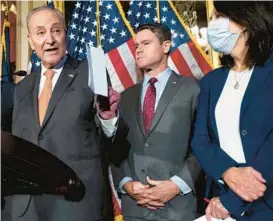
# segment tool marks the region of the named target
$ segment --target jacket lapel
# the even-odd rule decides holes
[[[42,129],[49,119],[53,112],[58,102],[64,93],[67,88],[75,78],[75,77],[77,74],[77,73],[74,69],[72,61],[68,61],[64,66],[64,67],[61,73],[53,91],[52,96],[49,103],[44,120],[42,126],[41,124],[41,129]]]
[[[34,85],[32,93],[32,98],[31,98],[33,114],[34,117],[37,130],[41,129],[40,128],[38,112],[38,101],[39,87],[41,75],[41,70],[40,68],[33,74],[35,75],[33,85]]]
[[[258,94],[258,89],[259,91],[262,87],[262,84],[265,82],[266,78],[270,72],[271,71],[270,67],[260,67],[258,66],[254,68],[249,84],[244,95],[241,107],[240,117],[240,121],[241,121],[251,101],[257,96],[254,95]]]
[[[240,116],[240,123],[249,105],[249,104],[255,96],[255,93],[260,89],[263,82],[264,82],[270,71],[270,67],[268,66],[266,67],[255,67],[248,86],[244,95],[241,107]],[[212,119],[212,127],[216,133],[217,138],[218,137],[218,133],[215,116],[215,108],[223,89],[230,69],[226,68],[224,69],[223,70],[224,74],[218,74],[219,77],[211,87],[211,106],[210,110],[214,111],[209,113],[211,114],[209,115],[214,116],[210,119]]]
[[[151,125],[148,135],[152,132],[156,124],[157,124],[168,105],[176,93],[183,81],[184,80],[179,80],[178,75],[173,72],[168,81],[161,97],[157,106],[156,112],[155,113],[154,118]]]
[[[135,102],[136,105],[134,109],[135,109],[136,112],[136,116],[138,124],[141,130],[141,131],[145,137],[147,136],[146,131],[144,126],[142,110],[141,101],[142,87],[142,83],[141,83],[137,85],[135,91],[135,95],[134,99],[138,102]]]

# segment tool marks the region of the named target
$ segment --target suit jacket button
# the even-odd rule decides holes
[[[44,137],[41,133],[38,137],[39,140],[43,140],[44,138]]]
[[[242,136],[246,136],[248,134],[247,130],[242,130],[241,132]]]
[[[149,147],[149,143],[146,142],[144,145],[146,146],[144,147]]]
[[[143,169],[140,171],[144,174],[147,172],[145,171],[147,170]]]

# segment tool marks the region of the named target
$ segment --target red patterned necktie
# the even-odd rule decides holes
[[[154,117],[155,106],[156,96],[156,89],[154,85],[157,81],[157,79],[155,78],[151,78],[149,81],[149,86],[148,86],[144,100],[143,107],[143,119],[147,135],[149,131],[152,121]]]

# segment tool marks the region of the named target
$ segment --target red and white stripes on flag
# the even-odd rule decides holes
[[[129,9],[127,13],[127,19],[124,15],[122,8],[118,7],[119,11],[128,30],[133,30],[133,27],[136,28],[141,24],[152,23],[159,19],[160,22],[169,27],[172,33],[172,40],[173,46],[169,58],[169,65],[172,70],[184,76],[194,77],[199,80],[207,73],[212,70],[212,66],[209,60],[207,59],[205,54],[195,41],[188,29],[185,25],[180,15],[179,15],[171,1],[131,1]],[[135,63],[135,50],[133,41],[134,33],[131,33],[132,37],[126,42],[107,53],[108,62],[107,67],[111,80],[113,88],[114,88],[120,92],[127,88],[128,88],[137,83],[138,77],[138,72]],[[160,18],[157,18],[156,9],[159,6]]]
[[[131,39],[120,46],[112,50],[106,54],[107,60],[107,69],[112,83],[112,87],[121,92],[137,83],[137,69],[135,63],[135,50],[133,41],[133,37]],[[211,66],[206,62],[201,62],[200,64],[200,60],[204,59],[199,50],[192,41],[180,45],[175,51],[173,51],[170,55],[168,62],[171,69],[180,74],[184,76],[194,77],[199,80],[207,73],[212,70]]]
[[[118,47],[110,51],[106,54],[107,60],[107,67],[108,73],[110,77],[113,89],[114,87],[117,91],[121,92],[125,89],[130,87],[137,83],[137,71],[135,63],[135,49],[133,41],[133,39],[132,38]]]
[[[201,55],[199,50],[192,41],[187,42],[181,45],[172,52],[170,56],[168,61],[171,68],[173,70],[178,73],[179,73],[183,76],[187,76],[194,77],[199,80],[207,73],[212,70],[211,66],[206,62],[199,62],[205,59],[204,58],[202,54]]]

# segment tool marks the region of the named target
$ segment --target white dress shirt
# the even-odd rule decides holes
[[[215,109],[215,115],[218,133],[219,138],[220,146],[232,159],[239,163],[245,163],[246,161],[241,139],[240,132],[240,113],[242,101],[247,87],[249,83],[254,67],[252,69],[241,72],[237,72],[230,70],[225,84]],[[236,89],[234,87],[237,81],[240,87]]]

